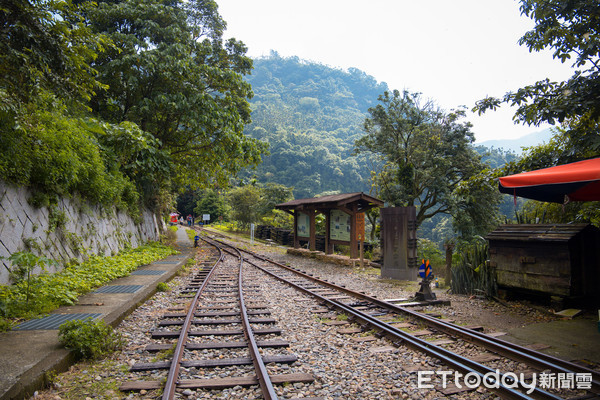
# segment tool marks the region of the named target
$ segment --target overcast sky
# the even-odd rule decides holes
[[[282,57],[293,56],[342,69],[355,67],[374,77],[378,82],[386,82],[390,88],[420,92],[447,110],[464,105],[470,110],[477,100],[487,96],[501,96],[506,92],[546,78],[562,81],[571,75],[571,66],[552,59],[550,52],[540,53],[529,53],[526,47],[518,45],[518,39],[534,25],[531,20],[520,15],[518,2],[513,0],[288,0],[217,0],[220,13],[228,25],[225,38],[234,37],[248,45],[248,55],[252,57],[268,56],[271,50],[276,50]],[[516,125],[512,122],[513,111],[504,106],[502,111],[488,112],[480,117],[470,112],[468,118],[474,125],[473,131],[478,142],[493,139],[512,139],[547,128]]]

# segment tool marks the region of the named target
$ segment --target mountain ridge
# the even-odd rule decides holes
[[[475,145],[481,145],[489,148],[502,149],[520,154],[523,152],[523,147],[529,147],[539,145],[543,143],[547,143],[553,135],[551,127],[543,130],[530,133],[515,139],[506,139],[488,140],[480,142],[476,142]]]

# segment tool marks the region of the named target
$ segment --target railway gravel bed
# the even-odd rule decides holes
[[[344,318],[332,313],[317,314],[313,311],[321,307],[316,301],[286,285],[255,272],[255,280],[274,318],[286,323],[281,338],[291,343],[288,351],[298,356],[298,363],[277,366],[277,370],[269,369],[270,373],[302,372],[311,374],[317,379],[311,384],[298,383],[277,387],[277,394],[282,398],[296,398],[315,397],[326,399],[431,399],[443,398],[464,399],[496,399],[497,395],[481,389],[444,396],[442,392],[439,378],[433,379],[434,389],[418,388],[416,371],[448,369],[437,360],[403,347],[395,347],[386,340],[373,337],[368,332],[352,335],[341,333],[347,326],[335,324]],[[82,362],[72,367],[70,371],[55,378],[52,388],[37,393],[36,399],[121,399],[156,398],[158,394],[155,390],[121,394],[117,388],[123,382],[135,378],[135,374],[128,371],[130,366],[139,361],[156,361],[157,354],[150,355],[143,350],[149,342],[150,332],[156,325],[165,309],[173,306],[174,293],[189,280],[188,275],[176,277],[170,284],[171,292],[160,292],[125,319],[117,328],[128,342],[123,351],[99,362]],[[348,288],[362,291],[382,299],[409,297],[416,291],[416,287],[378,279],[374,270],[344,267],[315,260],[286,255],[282,249],[266,246],[255,250],[277,261],[294,266]],[[525,324],[553,319],[551,315],[540,309],[519,306],[512,309],[477,299],[448,295],[438,289],[438,297],[453,301],[450,307],[425,307],[422,311],[438,313],[454,318],[457,323],[470,324],[483,312],[495,323],[486,325],[486,330],[496,330],[508,324]],[[179,391],[182,399],[256,399],[256,388],[235,387],[221,391],[191,390]],[[201,372],[203,377],[227,375],[227,371],[217,368]],[[460,350],[465,356],[474,355],[478,350],[468,345]],[[208,257],[208,251],[200,249],[196,257],[198,264]]]

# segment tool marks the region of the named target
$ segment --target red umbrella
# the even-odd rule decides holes
[[[499,178],[499,192],[546,202],[565,203],[569,201],[600,201],[600,158],[596,158],[563,165],[507,176]]]

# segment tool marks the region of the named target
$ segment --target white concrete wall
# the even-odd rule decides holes
[[[63,227],[50,231],[49,226],[51,209],[47,208],[36,209],[27,202],[31,194],[27,189],[10,186],[0,181],[0,256],[7,257],[18,251],[28,251],[57,260],[61,265],[72,259],[83,260],[90,255],[109,255],[118,253],[128,243],[134,248],[149,240],[159,240],[159,222],[154,214],[147,210],[143,212],[141,223],[137,223],[128,215],[115,209],[107,210],[98,206],[72,199],[61,199],[55,209],[62,213],[67,219]],[[7,260],[0,260],[0,284],[7,284],[9,275],[5,266],[11,266]]]

